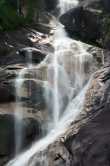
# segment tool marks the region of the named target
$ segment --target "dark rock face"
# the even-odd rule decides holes
[[[86,41],[96,42],[97,38],[98,40],[100,36],[100,30],[99,28],[100,24],[100,20],[98,16],[98,15],[91,11],[87,9],[85,9],[82,7],[79,7],[72,9],[65,14],[61,16],[60,20],[63,25],[65,25],[65,27],[70,34],[70,36],[75,36],[80,38],[81,40]]]
[[[11,145],[14,144],[14,126],[13,128],[14,124],[14,120],[13,116],[9,115],[0,115],[0,142],[1,140],[0,147],[0,155],[9,155],[14,150],[14,146]]]
[[[13,65],[9,67],[10,66],[8,66],[4,68],[0,68],[0,92],[1,96],[0,99],[0,103],[5,103],[15,101],[15,78],[17,74],[18,70],[22,67],[15,65]]]
[[[63,25],[65,25],[66,29],[70,30],[73,31],[71,30],[75,31],[74,27],[76,26],[74,24],[76,23],[78,25],[76,25],[78,29],[78,31],[79,31],[81,19],[82,16],[81,15],[83,8],[82,7],[78,7],[74,9],[71,9],[66,13],[60,17],[60,20]]]
[[[41,126],[40,121],[37,120],[32,118],[25,118],[24,121],[23,125],[24,135],[24,139],[22,140],[24,140],[23,144],[23,148],[29,147],[31,144],[33,142],[39,139],[42,135],[41,130]]]
[[[49,0],[45,0],[46,8],[47,11],[53,11],[55,8],[57,4],[58,0],[52,0],[54,1]]]
[[[1,103],[6,102],[14,101],[15,99],[14,95],[15,97],[14,92],[14,86],[11,86],[13,85],[8,82],[3,81],[5,82],[0,82],[0,94],[2,94],[2,96],[0,98],[0,103],[3,102]]]
[[[109,157],[110,153],[110,144],[109,139],[110,135],[110,131],[109,127],[110,123],[110,110],[109,112],[110,106],[110,76],[109,78],[110,72],[110,68],[106,67],[96,74],[91,86],[89,90],[87,95],[85,108],[87,111],[88,121],[80,128],[79,132],[76,135],[69,137],[65,143],[65,145],[72,156],[72,164],[70,165],[78,166],[82,165],[83,166],[100,166],[100,165],[104,166],[108,166],[110,165],[110,161]]]
[[[15,125],[15,119],[13,115],[5,114],[4,115],[0,115],[0,165],[2,166],[5,162],[9,160],[9,158],[13,156],[15,151],[15,128],[14,123]],[[25,118],[23,122],[23,132],[24,142],[21,144],[23,144],[23,148],[22,150],[27,148],[35,139],[39,139],[39,138],[41,135],[40,125],[38,121],[31,118]],[[19,125],[21,125],[20,123]]]
[[[81,166],[79,165],[86,166],[101,166],[99,165],[105,166],[109,166],[110,164],[109,156],[110,154],[110,146],[109,139],[110,135],[109,124],[110,115],[109,110],[108,110],[105,109],[104,111],[85,125],[85,126],[81,128],[78,134],[74,137],[69,139],[66,143],[67,148],[68,148],[72,155],[72,164],[75,166]],[[107,108],[109,109],[109,107]]]
[[[110,7],[109,9],[110,3],[110,1],[108,0],[102,0],[102,4],[103,4],[105,9],[106,9],[107,12],[110,12]]]
[[[65,25],[65,28],[71,37],[81,40],[87,43],[92,43],[93,45],[97,45],[104,48],[109,49],[110,49],[110,29],[109,31],[110,23],[109,21],[110,17],[110,8],[109,10],[110,3],[109,5],[110,1],[108,0],[82,0],[81,2],[80,0],[79,6],[73,9],[71,9],[66,13],[60,17],[60,20],[63,25]]]

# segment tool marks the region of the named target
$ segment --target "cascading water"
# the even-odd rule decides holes
[[[48,88],[46,87],[44,92],[47,103],[48,112],[48,116],[51,116],[48,119],[47,128],[48,126],[48,132],[46,136],[35,143],[34,143],[30,149],[23,153],[19,155],[14,159],[7,164],[7,166],[35,166],[36,162],[40,162],[40,165],[44,166],[44,165],[48,166],[48,162],[44,163],[45,157],[45,156],[39,159],[39,153],[44,150],[52,143],[61,135],[65,132],[70,124],[74,121],[81,111],[83,106],[85,93],[86,93],[87,86],[86,83],[89,78],[89,74],[85,71],[87,70],[91,67],[90,63],[91,65],[92,56],[83,49],[83,47],[80,42],[68,38],[63,26],[58,22],[58,23],[54,37],[53,42],[54,47],[55,51],[52,61],[48,64],[47,77],[48,78],[47,82]],[[60,12],[61,14],[78,4],[78,0],[59,0],[59,4],[58,5],[60,8]],[[22,81],[19,83],[18,90],[21,87]],[[28,69],[31,67],[33,66],[29,64]],[[51,91],[51,95],[49,94],[49,90]],[[35,158],[32,156],[36,155],[36,157]],[[46,60],[44,60],[45,62],[46,64]],[[49,115],[52,114],[52,116]]]
[[[60,14],[63,14],[64,13],[73,7],[77,6],[78,4],[78,0],[59,0],[59,5],[58,5],[60,9]]]
[[[22,104],[23,88],[22,90],[25,79],[25,75],[27,71],[28,70],[30,69],[31,71],[32,67],[32,55],[31,51],[27,49],[27,68],[25,68],[19,72],[18,76],[15,81],[16,93],[15,91],[16,95],[16,101],[15,116],[15,153],[17,154],[21,151],[22,147],[23,137],[23,115],[24,109]]]
[[[20,151],[22,146],[22,124],[23,112],[20,99],[21,95],[21,89],[23,82],[23,78],[22,80],[23,76],[23,74],[24,73],[20,72],[18,77],[17,78],[15,82],[16,90],[16,101],[15,116],[15,152],[17,155]]]

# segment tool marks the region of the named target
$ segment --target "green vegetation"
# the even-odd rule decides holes
[[[0,31],[7,30],[11,30],[18,26],[20,24],[24,21],[23,18],[23,17],[17,15],[17,13],[16,9],[12,6],[5,0],[0,0]]]
[[[0,31],[8,30],[12,30],[19,26],[24,25],[33,21],[34,13],[36,11],[37,5],[35,5],[36,1],[37,0],[27,0],[27,4],[25,4],[26,8],[26,15],[25,15],[21,12],[22,13],[18,14],[17,9],[17,5],[15,5],[14,6],[11,2],[11,0],[0,0]],[[17,4],[17,0],[15,1],[14,0],[14,4],[16,2],[16,4]],[[20,5],[19,7],[21,7]]]

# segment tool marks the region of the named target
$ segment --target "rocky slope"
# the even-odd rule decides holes
[[[2,138],[2,142],[0,150],[0,166],[4,165],[9,159],[9,158],[13,157],[14,151],[14,141],[9,142],[14,139],[14,125],[15,119],[13,116],[16,107],[15,103],[16,99],[15,87],[16,89],[15,81],[18,74],[20,70],[27,66],[27,60],[28,62],[27,53],[27,47],[32,53],[32,61],[34,65],[37,65],[46,57],[47,64],[50,63],[52,54],[54,50],[51,44],[51,38],[49,34],[39,32],[34,29],[30,28],[22,28],[14,32],[1,33],[1,41],[0,55],[1,59],[0,64],[0,94],[2,94],[0,97],[0,107],[1,129],[0,138]],[[23,142],[23,148],[25,148],[31,144],[35,139],[39,139],[41,135],[40,127],[45,119],[46,115],[46,104],[43,95],[43,83],[46,79],[46,73],[47,67],[44,63],[37,71],[35,68],[35,73],[37,77],[37,82],[31,81],[31,96],[27,97],[26,92],[22,94],[22,101],[24,109],[24,124],[22,124],[24,131],[24,137],[25,142]],[[102,49],[89,45],[82,43],[85,48],[93,57],[93,64],[92,71],[88,71],[87,73],[95,71],[103,65]],[[30,86],[30,79],[27,79],[24,84],[25,88],[26,87]],[[69,66],[71,63],[71,61],[65,61],[66,66]],[[73,55],[71,53],[67,56],[71,59]],[[32,72],[29,77],[30,78],[34,77],[33,76]],[[69,73],[70,68],[67,68]],[[72,68],[74,69],[74,62]],[[65,56],[68,54],[65,52]],[[74,47],[74,42],[73,45]]]
[[[15,119],[14,114],[16,107],[15,100],[16,102],[16,94],[15,92],[16,86],[15,82],[17,77],[20,70],[27,66],[28,57],[27,54],[27,48],[31,51],[32,55],[32,63],[35,65],[39,64],[47,55],[48,53],[52,53],[53,52],[53,48],[50,43],[48,37],[48,33],[45,33],[39,32],[34,28],[39,26],[35,25],[33,29],[29,27],[24,28],[11,32],[0,33],[1,40],[0,41],[0,97],[0,166],[2,166],[11,158],[12,158],[15,153]],[[43,117],[43,112],[39,113],[38,109],[43,110],[44,105],[45,105],[42,92],[43,88],[43,87],[41,82],[36,83],[36,86],[32,80],[31,82],[31,87],[32,93],[31,95],[35,98],[31,98],[31,103],[28,103],[28,101],[31,96],[26,98],[25,94],[23,94],[22,98],[24,107],[24,111],[27,106],[27,110],[28,111],[24,112],[24,116],[22,127],[23,127],[23,136],[25,141],[23,143],[23,149],[29,147],[32,142],[40,137],[41,137],[41,126],[40,124]],[[37,78],[44,79],[45,81],[45,73],[44,69],[46,68],[45,64],[42,68],[37,71],[36,70]],[[26,83],[25,81],[25,86],[28,88],[30,80],[27,79]],[[50,29],[48,26],[48,31],[49,33]],[[36,97],[37,94],[37,99]]]
[[[99,53],[99,58],[102,54],[103,58],[103,67],[95,73],[90,84],[90,86],[87,92],[86,97],[85,103],[83,111],[76,121],[75,123],[71,124],[66,134],[57,140],[54,144],[50,145],[44,154],[49,158],[49,166],[100,166],[98,165],[106,166],[110,166],[110,147],[109,138],[110,132],[109,128],[110,122],[110,115],[109,111],[110,107],[110,57],[109,48],[110,50],[109,43],[109,1],[93,0],[89,1],[85,0],[82,0],[79,7],[72,9],[65,14],[60,18],[61,22],[65,25],[66,30],[67,30],[71,37],[75,37],[88,43],[92,43],[93,45],[97,45],[103,48],[101,53],[103,54]]]
[[[94,74],[94,75],[89,88],[87,92],[86,97],[85,105],[83,111],[76,121],[75,121],[73,125],[72,123],[67,132],[67,133],[60,138],[53,144],[48,147],[44,154],[49,159],[48,161],[49,166],[101,166],[99,165],[105,166],[109,166],[110,164],[110,160],[109,156],[110,152],[110,142],[109,144],[110,131],[109,127],[110,123],[110,111],[109,113],[110,105],[110,67],[106,66]]]
[[[60,18],[61,21],[64,25],[71,37],[75,37],[88,44],[82,43],[88,52],[93,55],[93,68],[91,72],[96,72],[94,75],[86,95],[85,105],[82,113],[74,123],[69,128],[67,132],[46,150],[46,154],[49,159],[49,166],[92,166],[100,166],[98,165],[106,166],[110,166],[110,160],[109,156],[110,152],[110,148],[109,137],[110,133],[109,128],[109,122],[110,116],[109,112],[110,104],[109,100],[110,96],[110,69],[109,65],[110,60],[109,43],[109,7],[109,0],[80,0],[80,6],[69,11]],[[46,56],[47,58],[47,62],[51,61],[51,56],[53,55],[48,56],[47,55],[54,52],[54,50],[51,44],[51,31],[55,28],[49,20],[55,18],[49,14],[41,14],[40,24],[38,23],[32,27],[25,27],[15,31],[16,32],[10,32],[0,33],[0,39],[1,37],[0,46],[0,101],[0,138],[2,143],[0,143],[0,166],[2,166],[13,156],[14,150],[14,119],[13,115],[15,108],[15,102],[16,98],[15,93],[15,80],[19,71],[27,66],[27,59],[26,48],[28,47],[32,53],[32,62],[36,65],[40,63]],[[28,102],[29,98],[23,96],[24,107],[28,107],[24,117],[24,125],[23,123],[25,141],[23,146],[26,148],[37,138],[39,139],[40,134],[40,125],[45,117],[46,107],[42,92],[43,88],[42,84],[46,79],[46,64],[37,71],[37,77],[39,81],[36,83],[36,87],[35,89],[33,80],[31,86],[32,93],[31,98],[31,103]],[[49,0],[44,0],[48,2],[47,9],[52,12],[57,2],[51,4]],[[24,85],[28,87],[29,81],[28,79]],[[101,69],[97,72],[100,67]]]

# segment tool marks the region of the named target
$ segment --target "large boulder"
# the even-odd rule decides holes
[[[63,25],[65,25],[66,30],[69,32],[70,36],[76,36],[78,39],[78,36],[81,40],[91,42],[97,42],[97,39],[101,38],[100,37],[100,27],[99,29],[100,25],[100,18],[98,14],[93,11],[91,11],[82,7],[81,5],[80,7],[78,7],[71,9],[66,13],[60,17],[60,20]]]
[[[110,16],[110,13],[108,8],[109,6],[109,1],[99,0],[82,0],[84,1],[80,1],[79,6],[78,6],[73,9],[71,9],[62,15],[60,18],[61,23],[65,26],[65,28],[69,34],[70,36],[83,41],[87,43],[92,43],[93,45],[97,45],[101,47],[103,47],[109,49],[110,47],[109,43],[110,39],[110,29],[109,31],[110,24],[109,20]]]

